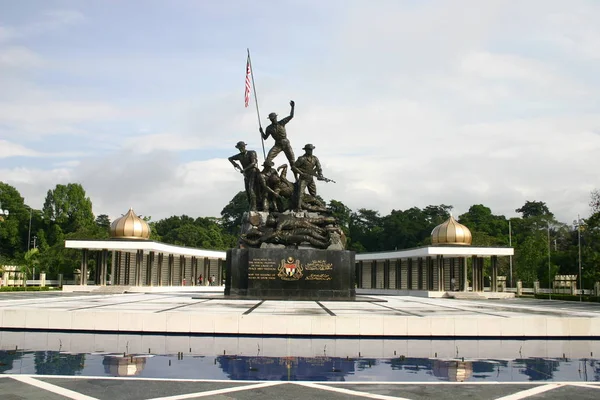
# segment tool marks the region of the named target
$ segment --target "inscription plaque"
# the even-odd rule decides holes
[[[232,249],[227,252],[225,295],[229,295],[265,298],[323,298],[355,297],[355,273],[354,252],[334,250],[300,249],[250,249]]]

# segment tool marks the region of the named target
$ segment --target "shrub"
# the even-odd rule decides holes
[[[580,295],[560,294],[552,294],[550,298],[554,300],[573,301],[580,301]],[[581,299],[586,302],[600,302],[600,297],[596,296],[584,295]],[[538,293],[533,296],[537,299],[548,299],[550,295],[546,293]]]
[[[30,287],[14,286],[3,286],[5,287],[0,287],[0,292],[7,292],[28,291],[47,291],[52,289],[54,288],[48,287],[40,287],[34,286]]]

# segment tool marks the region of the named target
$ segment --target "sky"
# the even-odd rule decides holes
[[[194,217],[218,217],[224,206],[243,188],[243,178],[226,159],[237,152],[234,146],[241,139],[263,159],[255,101],[244,107],[246,48],[250,49],[262,127],[268,126],[267,113],[288,116],[290,99],[296,102],[295,116],[286,128],[297,158],[306,142],[314,144],[325,175],[338,183],[319,183],[318,190],[323,199],[341,201],[353,210],[374,209],[386,216],[390,211],[441,204],[454,205],[453,215],[460,215],[476,204],[487,205],[494,214],[512,217],[526,201],[544,201],[559,220],[567,223],[589,214],[590,191],[600,187],[600,2],[596,1],[362,0],[202,0],[117,0],[0,0],[0,180],[17,188],[29,206],[41,209],[47,192],[58,184],[81,183],[92,201],[94,213],[118,217],[130,208],[154,220],[184,214]],[[283,152],[275,160],[276,166],[287,162]],[[274,143],[270,137],[264,144],[267,152]]]

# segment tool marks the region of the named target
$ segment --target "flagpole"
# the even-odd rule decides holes
[[[259,125],[260,130],[262,131],[262,127],[260,115],[259,111],[259,107],[255,86],[253,71],[253,68],[251,63],[251,59],[250,55],[249,48],[247,48],[248,58],[248,63],[250,67],[251,76],[252,84],[255,100],[257,114]],[[264,144],[264,140],[261,134],[261,139],[263,154],[264,159],[266,160],[266,154]]]

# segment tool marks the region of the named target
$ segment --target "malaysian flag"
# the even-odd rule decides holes
[[[245,89],[245,107],[248,107],[250,98],[250,91],[251,71],[250,57],[248,53],[248,55],[246,68]]]

